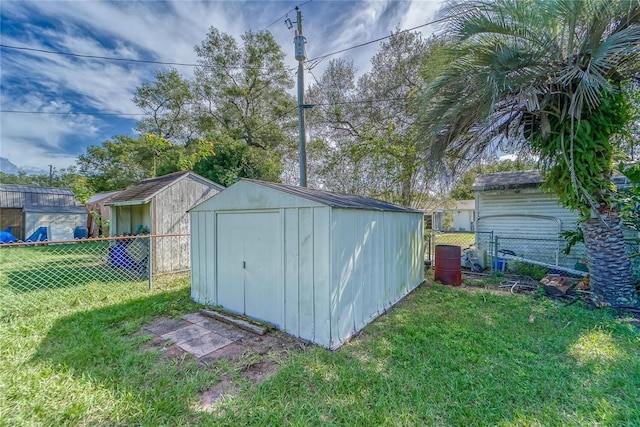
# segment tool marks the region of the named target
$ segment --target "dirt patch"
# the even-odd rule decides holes
[[[265,335],[258,335],[229,324],[193,312],[178,319],[159,318],[146,325],[138,334],[152,335],[152,339],[144,344],[145,349],[162,351],[162,360],[196,358],[202,369],[213,369],[219,372],[222,379],[200,394],[198,401],[194,406],[195,410],[215,413],[217,405],[225,399],[235,396],[242,387],[247,384],[254,386],[276,374],[283,360],[293,353],[310,350],[312,344],[272,328]]]

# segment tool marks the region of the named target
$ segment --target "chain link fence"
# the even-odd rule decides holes
[[[432,231],[425,236],[425,260],[429,263],[435,265],[435,246],[440,245],[449,245],[460,246],[464,257],[465,252],[475,262],[479,264],[482,269],[492,269],[492,259],[494,252],[494,237],[493,232],[450,232]]]
[[[435,245],[451,245],[460,246],[462,255],[461,264],[463,269],[472,269],[474,263],[478,264],[484,272],[502,272],[519,274],[524,276],[541,277],[549,273],[576,276],[583,276],[588,270],[587,256],[586,249],[583,244],[579,243],[572,247],[569,254],[564,254],[568,243],[562,238],[555,239],[533,238],[529,236],[502,236],[496,235],[492,232],[446,232],[432,231],[425,236],[425,259],[428,264],[435,265]],[[628,253],[631,257],[632,268],[636,279],[640,281],[640,256],[635,254],[640,253],[640,244],[636,241],[628,241]]]
[[[151,288],[154,282],[167,275],[187,275],[189,270],[189,234],[183,235],[152,236],[147,235],[61,241],[18,243],[0,245],[0,314],[16,306],[25,304],[38,305],[45,303],[50,307],[58,301],[68,301],[70,293],[86,292],[89,287],[128,283],[134,286],[147,286]]]

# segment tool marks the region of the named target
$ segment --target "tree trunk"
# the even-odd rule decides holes
[[[618,211],[610,211],[599,218],[586,221],[582,225],[585,241],[594,301],[599,306],[637,306],[639,301],[631,266],[623,236],[621,219]]]

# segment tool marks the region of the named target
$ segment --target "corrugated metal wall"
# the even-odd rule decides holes
[[[264,254],[267,258],[279,259],[282,264],[282,277],[278,286],[282,286],[284,314],[274,313],[273,319],[285,319],[281,329],[291,334],[330,348],[337,347],[417,286],[423,281],[423,213],[384,212],[311,206],[280,208],[282,244],[274,245],[284,252],[276,256]],[[207,304],[218,304],[218,286],[234,287],[237,283],[218,283],[216,263],[222,258],[217,252],[215,211],[194,210],[191,214],[192,225],[191,244],[192,252],[192,296],[195,301]],[[249,238],[237,231],[237,238]]]
[[[511,191],[477,192],[477,209],[476,232],[493,232],[499,243],[499,249],[507,249],[512,250],[520,256],[552,264],[556,264],[567,267],[574,267],[575,263],[585,258],[586,253],[583,244],[576,245],[568,256],[562,254],[565,244],[564,240],[559,236],[559,231],[575,230],[578,215],[559,205],[557,197],[551,194],[544,193],[539,190],[524,189],[517,192]]]
[[[70,206],[75,206],[75,201],[73,193],[67,189],[49,188],[33,187],[13,185],[0,185],[0,208],[22,208],[25,206],[59,207]]]
[[[381,314],[423,281],[423,215],[419,213],[365,211],[342,209],[333,209],[331,223],[332,270],[331,275],[331,347],[337,347],[345,340],[360,330],[374,318]]]

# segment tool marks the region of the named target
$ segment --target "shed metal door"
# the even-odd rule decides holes
[[[251,317],[269,322],[277,326],[283,326],[283,308],[282,243],[280,232],[280,212],[261,212],[259,213],[240,213],[218,214],[217,219],[218,269],[218,303],[228,309],[245,314]]]

